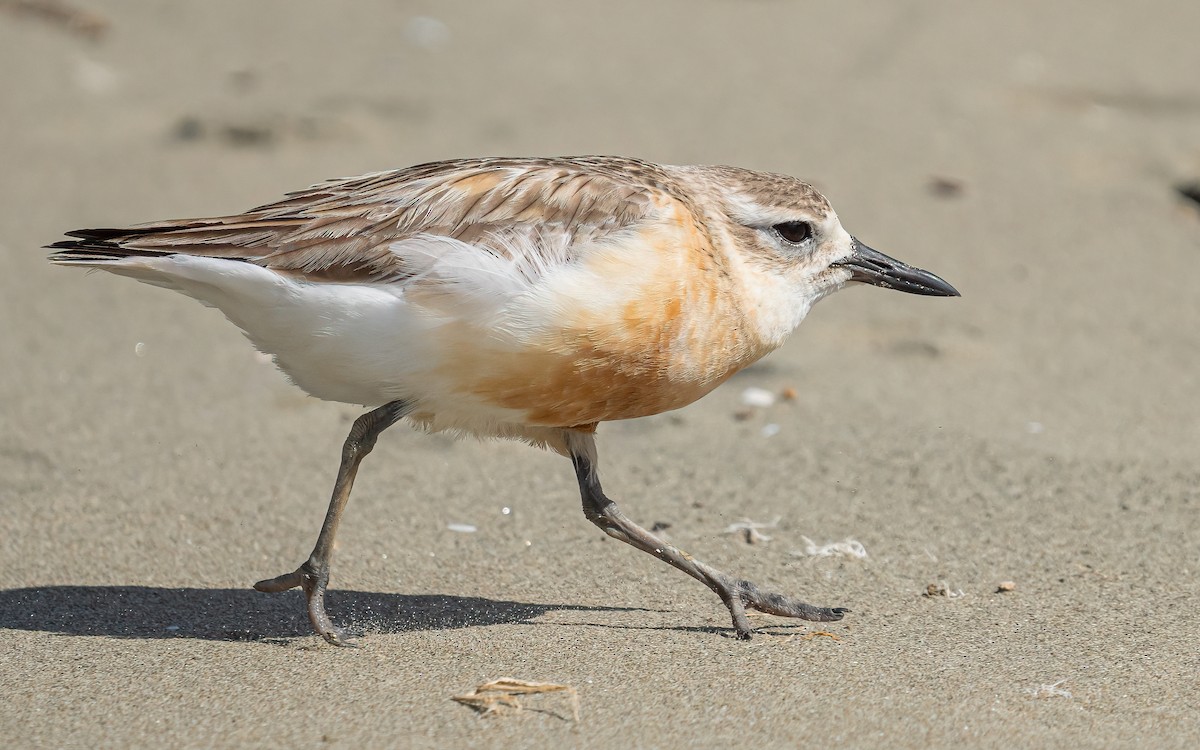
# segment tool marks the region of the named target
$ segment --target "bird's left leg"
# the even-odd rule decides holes
[[[409,402],[398,400],[389,403],[360,416],[354,423],[343,445],[342,456],[331,500],[315,546],[308,559],[297,570],[255,583],[254,588],[262,592],[280,592],[296,587],[302,588],[306,598],[308,615],[315,631],[331,644],[340,646],[353,645],[346,633],[332,622],[325,610],[324,601],[335,534],[348,499],[361,461],[373,448],[380,433],[410,412],[412,407]]]
[[[584,512],[587,518],[611,536],[657,557],[700,581],[717,593],[730,611],[737,637],[742,640],[751,638],[752,629],[746,614],[747,607],[771,614],[813,621],[839,621],[849,609],[818,607],[781,594],[764,592],[751,582],[733,577],[711,567],[631,521],[614,502],[603,493],[596,471],[596,453],[594,437],[590,432],[567,430],[564,435],[569,454],[573,462],[581,492]]]

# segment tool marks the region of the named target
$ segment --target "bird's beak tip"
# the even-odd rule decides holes
[[[961,297],[961,293],[957,289],[935,274],[902,262],[869,247],[855,239],[852,254],[834,264],[851,269],[851,280],[913,294],[928,296]]]

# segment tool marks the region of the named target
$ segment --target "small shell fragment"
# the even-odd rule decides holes
[[[761,388],[753,387],[749,387],[744,389],[741,395],[742,403],[747,406],[761,408],[771,407],[775,402],[775,394],[768,390]]]

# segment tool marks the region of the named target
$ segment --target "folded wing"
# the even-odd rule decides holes
[[[465,274],[502,274],[511,282],[530,281],[610,233],[634,227],[654,210],[656,193],[671,179],[660,167],[635,160],[607,157],[584,157],[540,160],[492,158],[442,162],[323,183],[239,215],[160,222],[122,229],[87,229],[67,233],[72,239],[52,244],[52,262],[119,270],[111,264],[137,265],[136,259],[183,255],[242,261],[300,280],[334,283],[395,283],[448,276],[455,267]]]

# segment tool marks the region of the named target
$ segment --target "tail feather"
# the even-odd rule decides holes
[[[84,263],[96,263],[110,261],[116,261],[134,257],[161,257],[170,253],[159,251],[152,251],[121,247],[114,245],[109,246],[80,243],[69,241],[61,241],[45,247],[57,251],[49,255],[49,260],[54,263],[64,265]]]
[[[91,264],[137,257],[160,257],[171,254],[172,251],[129,246],[127,243],[149,235],[161,233],[167,228],[161,225],[150,225],[142,227],[81,229],[66,232],[67,236],[76,239],[60,240],[44,247],[58,252],[49,254],[49,261],[58,264]],[[201,223],[182,225],[170,225],[170,230],[191,229],[207,225]]]

